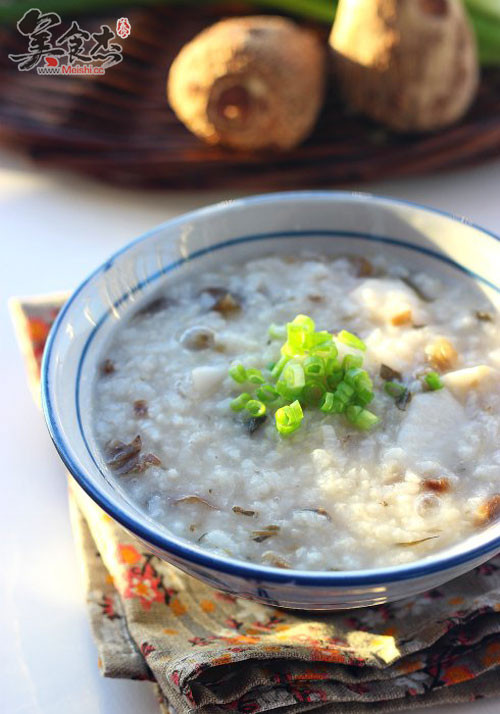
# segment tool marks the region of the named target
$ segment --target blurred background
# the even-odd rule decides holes
[[[251,193],[288,189],[333,188],[380,193],[427,204],[465,216],[495,232],[500,232],[500,0],[345,0],[338,4],[330,0],[260,0],[256,2],[212,2],[205,0],[115,3],[111,0],[4,0],[0,5],[0,302],[0,370],[3,376],[1,452],[3,456],[0,555],[0,656],[4,665],[0,711],[28,714],[65,714],[157,712],[154,696],[146,684],[101,680],[96,663],[69,523],[63,470],[30,394],[5,304],[9,297],[73,289],[115,250],[158,223],[194,207]],[[445,709],[458,714],[494,714],[499,704],[487,701]]]
[[[0,144],[44,166],[85,174],[116,185],[176,189],[231,189],[243,192],[346,185],[467,165],[500,154],[500,0],[345,0],[311,0],[186,1],[39,0],[31,12],[32,2],[6,0],[0,4]],[[103,67],[105,74],[60,74],[65,64],[88,69]],[[268,15],[245,25],[246,15]],[[166,89],[170,68],[169,105]],[[106,33],[114,35],[105,48]],[[287,20],[272,21],[276,15]]]

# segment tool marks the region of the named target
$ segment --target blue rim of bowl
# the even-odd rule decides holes
[[[378,196],[367,193],[335,191],[293,191],[266,194],[221,202],[186,213],[165,222],[125,245],[88,276],[72,294],[58,315],[48,337],[41,368],[42,408],[51,438],[62,460],[80,486],[100,507],[118,522],[144,541],[187,562],[248,580],[264,582],[335,588],[356,585],[381,585],[423,577],[436,573],[442,573],[484,556],[492,555],[500,549],[500,536],[488,542],[461,553],[439,559],[439,553],[430,561],[419,561],[406,565],[364,570],[331,572],[319,571],[283,570],[218,556],[188,543],[179,542],[174,535],[171,539],[133,518],[112,503],[87,479],[86,475],[73,460],[59,431],[51,402],[49,372],[52,350],[56,337],[73,302],[90,281],[101,273],[106,272],[117,258],[131,248],[164,230],[193,219],[197,219],[223,212],[228,208],[236,208],[276,201],[294,201],[304,199],[324,201],[337,198],[361,203],[370,202],[380,205],[405,206],[449,219],[466,225],[499,242],[500,237],[466,219],[444,211],[409,201]],[[464,267],[451,261],[455,266],[470,274]]]

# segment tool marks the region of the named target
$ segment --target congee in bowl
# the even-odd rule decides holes
[[[409,563],[456,544],[492,523],[500,514],[500,346],[498,313],[466,274],[441,272],[436,261],[424,271],[390,256],[328,255],[298,251],[293,255],[273,254],[220,266],[173,283],[117,325],[103,353],[94,387],[93,420],[95,437],[110,477],[144,513],[176,535],[210,552],[261,565],[316,571],[359,570]]]

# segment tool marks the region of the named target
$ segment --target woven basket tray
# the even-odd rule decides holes
[[[423,136],[397,136],[360,117],[349,115],[332,90],[313,134],[302,146],[288,153],[239,153],[205,145],[188,132],[176,119],[165,99],[166,74],[170,63],[182,45],[204,27],[220,18],[222,11],[213,8],[191,9],[147,8],[123,11],[131,20],[132,34],[123,42],[124,61],[108,70],[103,77],[84,77],[40,76],[34,71],[21,73],[7,57],[8,52],[25,52],[26,40],[14,28],[0,30],[0,142],[11,148],[22,150],[38,162],[47,166],[75,170],[113,183],[174,188],[225,188],[258,190],[320,186],[385,178],[468,164],[500,154],[500,70],[484,71],[479,95],[473,108],[460,124],[441,132]],[[86,29],[95,30],[104,22],[114,27],[119,10],[99,17],[82,17],[79,24]],[[322,25],[317,31],[325,35],[327,29]]]

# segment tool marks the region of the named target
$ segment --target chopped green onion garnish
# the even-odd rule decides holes
[[[304,372],[307,377],[316,377],[321,376],[325,374],[325,363],[323,359],[315,355],[311,355],[304,360],[303,367]]]
[[[287,382],[281,379],[275,385],[276,389],[281,397],[282,397],[287,401],[293,401],[298,395],[301,391],[290,387]]]
[[[367,405],[374,399],[374,394],[371,390],[366,388],[361,388],[356,393],[356,398],[359,403],[363,406]]]
[[[296,325],[303,327],[306,331],[311,333],[315,331],[315,322],[309,317],[302,314],[298,314],[294,319],[291,324]]]
[[[247,393],[241,393],[237,398],[233,399],[230,403],[230,408],[234,411],[242,411],[251,398],[251,395]]]
[[[430,372],[425,375],[425,381],[429,389],[433,391],[441,389],[444,386],[438,373],[434,372]]]
[[[353,367],[345,372],[344,378],[345,382],[351,386],[357,391],[362,388],[367,389],[371,389],[372,385],[371,379],[366,371],[358,367]]]
[[[282,374],[282,378],[286,383],[289,388],[298,392],[304,387],[305,383],[304,367],[298,362],[294,361],[290,361],[285,367]]]
[[[360,406],[351,405],[346,408],[346,416],[349,421],[358,428],[362,430],[368,430],[374,427],[380,420],[376,415]]]
[[[336,347],[333,342],[333,336],[326,331],[316,332],[308,333],[306,340],[307,344],[307,348],[314,353],[321,350],[330,350],[333,348],[337,353]]]
[[[300,401],[307,405],[312,406],[316,406],[320,404],[322,400],[325,393],[325,388],[323,384],[319,381],[315,380],[311,380],[306,382],[301,394]]]
[[[246,380],[253,384],[264,384],[265,380],[260,370],[258,369],[250,368],[246,370]]]
[[[345,413],[348,420],[360,429],[369,429],[378,422],[378,418],[365,408],[374,398],[372,379],[367,371],[362,368],[365,345],[357,336],[343,329],[336,337],[325,330],[317,332],[313,320],[306,315],[297,315],[293,321],[283,325],[272,324],[269,328],[270,337],[283,340],[279,360],[266,365],[266,378],[259,368],[246,368],[240,363],[233,364],[229,371],[230,376],[240,384],[256,385],[254,397],[245,392],[230,402],[231,409],[238,411],[246,409],[253,419],[263,417],[272,403],[275,414],[276,429],[283,435],[291,434],[300,427],[303,419],[302,405],[319,409],[326,414],[338,414]],[[395,382],[388,382],[384,387],[391,396],[398,397],[405,392],[405,387]],[[345,354],[340,361],[336,339],[357,351],[357,354]],[[429,375],[428,387],[432,389],[438,382]]]
[[[385,383],[384,388],[385,392],[390,396],[394,398],[400,397],[405,392],[406,388],[405,386],[397,382],[393,381],[389,381]]]
[[[360,368],[363,363],[363,359],[362,355],[356,355],[348,354],[343,357],[342,363],[342,368],[347,371],[352,368]]]
[[[338,356],[338,351],[336,345],[332,342],[323,342],[310,349],[310,353],[326,360],[334,359]]]
[[[353,396],[354,394],[354,389],[348,384],[343,380],[338,386],[334,394],[337,399],[345,405],[347,405]]]
[[[285,325],[279,325],[272,323],[269,328],[268,331],[269,336],[274,339],[281,339],[281,340],[285,339],[287,333]]]
[[[268,403],[275,401],[279,397],[279,393],[272,385],[268,384],[264,384],[257,389],[256,392],[257,397],[263,402]]]
[[[284,367],[290,359],[288,356],[282,355],[278,361],[274,365],[271,372],[271,376],[276,379],[280,377]]]
[[[326,380],[328,388],[334,391],[338,385],[343,379],[344,375],[344,371],[341,369],[337,369],[328,374],[327,375]]]
[[[266,412],[266,407],[264,403],[258,400],[251,399],[246,403],[245,407],[252,417],[258,417],[263,416]]]
[[[366,350],[366,346],[364,342],[359,338],[355,335],[345,330],[341,330],[337,335],[337,339],[344,344],[353,348],[364,351]]]
[[[297,400],[288,405],[284,406],[277,410],[275,416],[276,425],[277,429],[281,434],[286,435],[291,433],[298,429],[303,419],[303,413],[299,402]]]
[[[322,412],[331,413],[333,410],[334,398],[334,394],[331,392],[326,392],[321,403],[320,408]]]
[[[238,383],[242,383],[246,381],[246,370],[241,363],[236,363],[230,367],[229,371],[229,375]]]
[[[327,376],[335,372],[342,372],[342,368],[340,362],[334,357],[329,357],[324,359],[325,363],[325,372]]]

